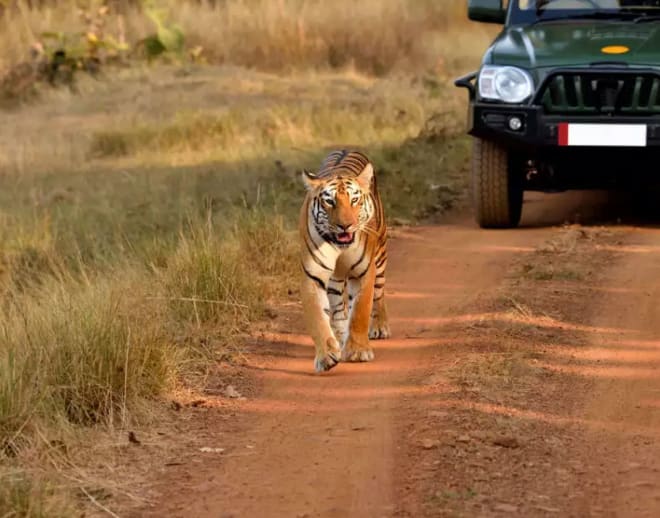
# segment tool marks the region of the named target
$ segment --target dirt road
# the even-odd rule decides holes
[[[532,196],[525,205],[526,228],[501,232],[478,230],[467,216],[440,226],[397,231],[392,239],[388,283],[394,339],[376,343],[376,362],[363,365],[340,365],[328,375],[313,375],[311,341],[303,334],[298,306],[283,308],[272,328],[257,336],[250,346],[249,365],[232,383],[248,397],[236,403],[211,402],[203,416],[190,415],[180,436],[185,453],[172,462],[163,461],[152,470],[151,505],[134,516],[256,517],[383,516],[660,516],[660,230],[622,227],[561,230],[555,225],[576,217],[588,223],[607,199],[575,193],[550,197]],[[223,450],[199,451],[204,446]]]

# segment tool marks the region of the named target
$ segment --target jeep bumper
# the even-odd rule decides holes
[[[574,146],[578,147],[593,146],[617,147],[614,142],[620,141],[622,147],[660,147],[660,116],[649,116],[642,118],[638,116],[581,116],[547,115],[540,106],[520,106],[478,102],[473,100],[469,104],[468,123],[468,133],[474,136],[499,142],[509,147],[529,148],[533,149],[555,147]],[[621,139],[603,140],[599,142],[593,142],[577,139],[573,140],[569,138],[569,133],[573,127],[588,127],[592,125],[610,126],[614,135],[621,133]]]

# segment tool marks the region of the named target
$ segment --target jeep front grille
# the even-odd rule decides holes
[[[565,70],[551,73],[540,87],[535,98],[535,104],[541,104],[547,114],[622,115],[649,115],[660,114],[660,73],[655,71]]]

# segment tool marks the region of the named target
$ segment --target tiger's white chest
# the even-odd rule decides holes
[[[335,273],[335,278],[346,278],[352,276],[359,276],[368,266],[371,259],[367,251],[367,239],[365,235],[359,234],[353,244],[346,248],[341,250],[336,262]]]

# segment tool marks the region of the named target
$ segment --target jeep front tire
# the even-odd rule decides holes
[[[518,225],[521,217],[523,197],[522,176],[522,167],[519,172],[512,164],[510,154],[507,149],[491,141],[473,138],[472,180],[473,199],[477,223],[483,228],[512,228]]]

